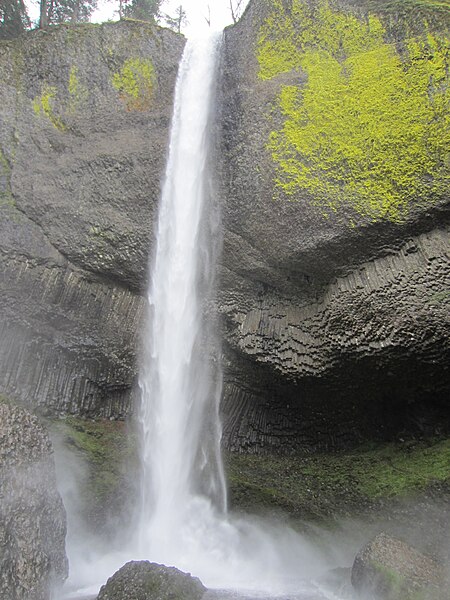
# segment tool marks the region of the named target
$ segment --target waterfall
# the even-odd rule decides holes
[[[212,299],[218,234],[211,185],[209,149],[216,66],[220,37],[188,41],[181,63],[177,82],[168,161],[159,214],[156,249],[151,271],[148,299],[149,315],[140,381],[141,397],[140,421],[142,436],[142,476],[141,505],[136,556],[155,562],[172,565],[198,576],[208,587],[271,591],[276,592],[294,589],[298,593],[306,590],[301,573],[312,574],[318,562],[310,545],[291,529],[252,519],[232,517],[227,513],[225,480],[220,451],[221,430],[218,410],[221,390],[220,362],[207,309]]]
[[[141,398],[140,420],[142,435],[142,505],[139,529],[141,550],[156,548],[161,561],[170,560],[179,543],[179,536],[190,512],[202,511],[224,513],[226,509],[226,491],[220,452],[220,423],[218,413],[220,394],[220,377],[210,322],[203,317],[213,290],[215,241],[209,173],[209,129],[216,62],[220,39],[217,35],[187,43],[180,66],[177,82],[168,161],[159,214],[156,253],[152,267],[148,301],[150,313],[147,340],[140,380]]]
[[[168,161],[160,208],[155,251],[151,267],[148,297],[148,321],[144,332],[145,344],[139,381],[142,399],[139,416],[141,434],[141,492],[140,513],[134,537],[119,549],[94,549],[87,535],[86,543],[76,549],[76,560],[72,567],[72,591],[66,598],[83,598],[98,591],[101,584],[127,561],[141,559],[173,566],[199,577],[206,586],[217,590],[208,598],[241,600],[258,597],[288,597],[292,600],[320,600],[338,597],[323,594],[310,580],[326,566],[322,554],[303,537],[282,523],[249,516],[237,516],[227,512],[225,477],[220,451],[219,403],[221,392],[220,352],[214,335],[213,298],[219,224],[214,198],[209,156],[215,82],[220,36],[188,42],[180,65],[176,88]]]

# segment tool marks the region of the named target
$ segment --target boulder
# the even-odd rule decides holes
[[[49,600],[54,589],[62,585],[68,574],[68,564],[65,551],[66,517],[62,500],[57,490],[52,448],[48,435],[36,418],[20,408],[0,403],[0,598],[11,600]]]
[[[130,561],[115,573],[100,590],[97,600],[200,600],[207,591],[199,579],[172,567],[161,565],[147,561]]]
[[[442,567],[432,559],[424,555],[414,548],[403,542],[384,533],[380,533],[361,549],[354,561],[351,578],[352,584],[357,591],[370,595],[377,600],[443,600],[448,597],[449,589],[445,581],[444,571]]]

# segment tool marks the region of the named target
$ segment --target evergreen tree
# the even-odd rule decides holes
[[[179,5],[175,12],[175,16],[171,16],[167,14],[164,15],[164,20],[168,26],[170,28],[180,33],[183,26],[184,26],[188,23],[186,11],[184,10],[182,5]]]
[[[65,23],[69,22],[73,23],[84,22],[88,22],[94,10],[96,9],[98,0],[41,0],[40,21],[39,28],[43,28],[48,25]]]
[[[127,18],[136,19],[146,21],[156,21],[160,16],[159,10],[163,0],[130,0],[132,1],[125,5],[123,9],[123,16]]]
[[[23,0],[0,0],[0,39],[10,39],[18,36],[26,29],[30,26],[30,22],[25,5]]]

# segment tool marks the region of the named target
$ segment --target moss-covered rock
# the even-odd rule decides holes
[[[442,2],[329,0],[251,0],[240,22],[225,32],[220,99],[220,155],[224,237],[219,308],[223,316],[227,381],[224,389],[225,443],[234,450],[295,452],[312,446],[316,449],[356,446],[364,441],[447,433],[449,383],[448,241],[450,217],[448,187],[448,72],[450,9]]]
[[[145,561],[132,561],[127,563],[112,576],[100,590],[97,600],[122,600],[126,598],[130,600],[200,600],[204,594],[206,590],[198,578],[193,577],[189,574],[184,573],[173,567],[168,567]]]
[[[445,580],[443,567],[434,561],[403,542],[383,533],[378,535],[362,548],[355,559],[352,570],[352,586],[361,593],[373,595],[377,600],[443,600],[448,597],[448,588]]]
[[[51,430],[58,442],[76,457],[87,467],[86,477],[77,484],[80,488],[76,507],[80,512],[80,517],[87,527],[94,527],[100,534],[115,536],[118,524],[127,525],[133,516],[136,480],[138,475],[137,440],[131,428],[125,422],[109,420],[85,420],[73,417],[51,422]]]
[[[444,32],[434,33],[424,20],[420,36],[420,17],[415,16],[415,34],[409,32],[409,20],[405,19],[403,38],[394,40],[384,19],[381,5],[381,17],[371,13],[357,15],[327,0],[312,4],[302,0],[295,0],[289,5],[276,0],[271,13],[261,28],[258,51],[261,79],[268,80],[290,71],[298,71],[299,85],[280,84],[278,103],[283,123],[281,129],[271,132],[268,145],[277,166],[276,185],[288,197],[295,197],[296,192],[306,192],[311,202],[318,205],[328,217],[347,203],[358,213],[373,219],[403,220],[412,204],[435,203],[446,196],[448,188],[449,146],[450,140],[446,123],[449,118],[449,41]]]
[[[1,306],[0,389],[47,414],[80,414],[91,417],[123,417],[130,411],[133,382],[136,374],[137,331],[144,303],[140,293],[146,284],[148,256],[152,242],[153,222],[164,170],[176,76],[185,41],[182,36],[151,23],[123,21],[118,23],[63,25],[28,32],[18,39],[0,42],[0,277],[3,291]]]

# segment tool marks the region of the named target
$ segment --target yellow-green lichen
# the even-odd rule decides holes
[[[313,7],[300,0],[292,0],[292,11],[287,11],[279,0],[274,0],[274,12],[266,21],[260,33],[258,54],[260,79],[267,80],[296,68],[308,77],[305,85],[281,85],[277,106],[285,124],[270,134],[268,146],[276,166],[276,186],[289,197],[298,192],[305,192],[312,202],[327,210],[335,211],[344,205],[350,206],[359,214],[372,220],[387,219],[400,222],[406,215],[412,203],[431,201],[444,195],[448,187],[448,176],[450,137],[448,74],[449,42],[429,33],[420,38],[409,39],[404,44],[402,57],[395,45],[385,43],[385,30],[379,18],[371,15],[363,21],[352,14],[338,11],[325,1]]]
[[[119,72],[113,73],[112,84],[119,94],[128,111],[144,111],[150,108],[153,95],[156,78],[155,69],[150,59],[132,58],[126,60]]]
[[[69,75],[69,81],[68,88],[70,100],[69,101],[69,108],[70,112],[74,112],[87,100],[88,96],[88,91],[86,87],[81,84],[79,77],[79,70],[77,66],[72,66]]]
[[[46,84],[43,88],[41,95],[36,96],[33,101],[33,107],[34,113],[38,116],[42,115],[48,118],[55,128],[63,132],[66,128],[62,120],[54,111],[54,105],[57,94],[57,88]]]

